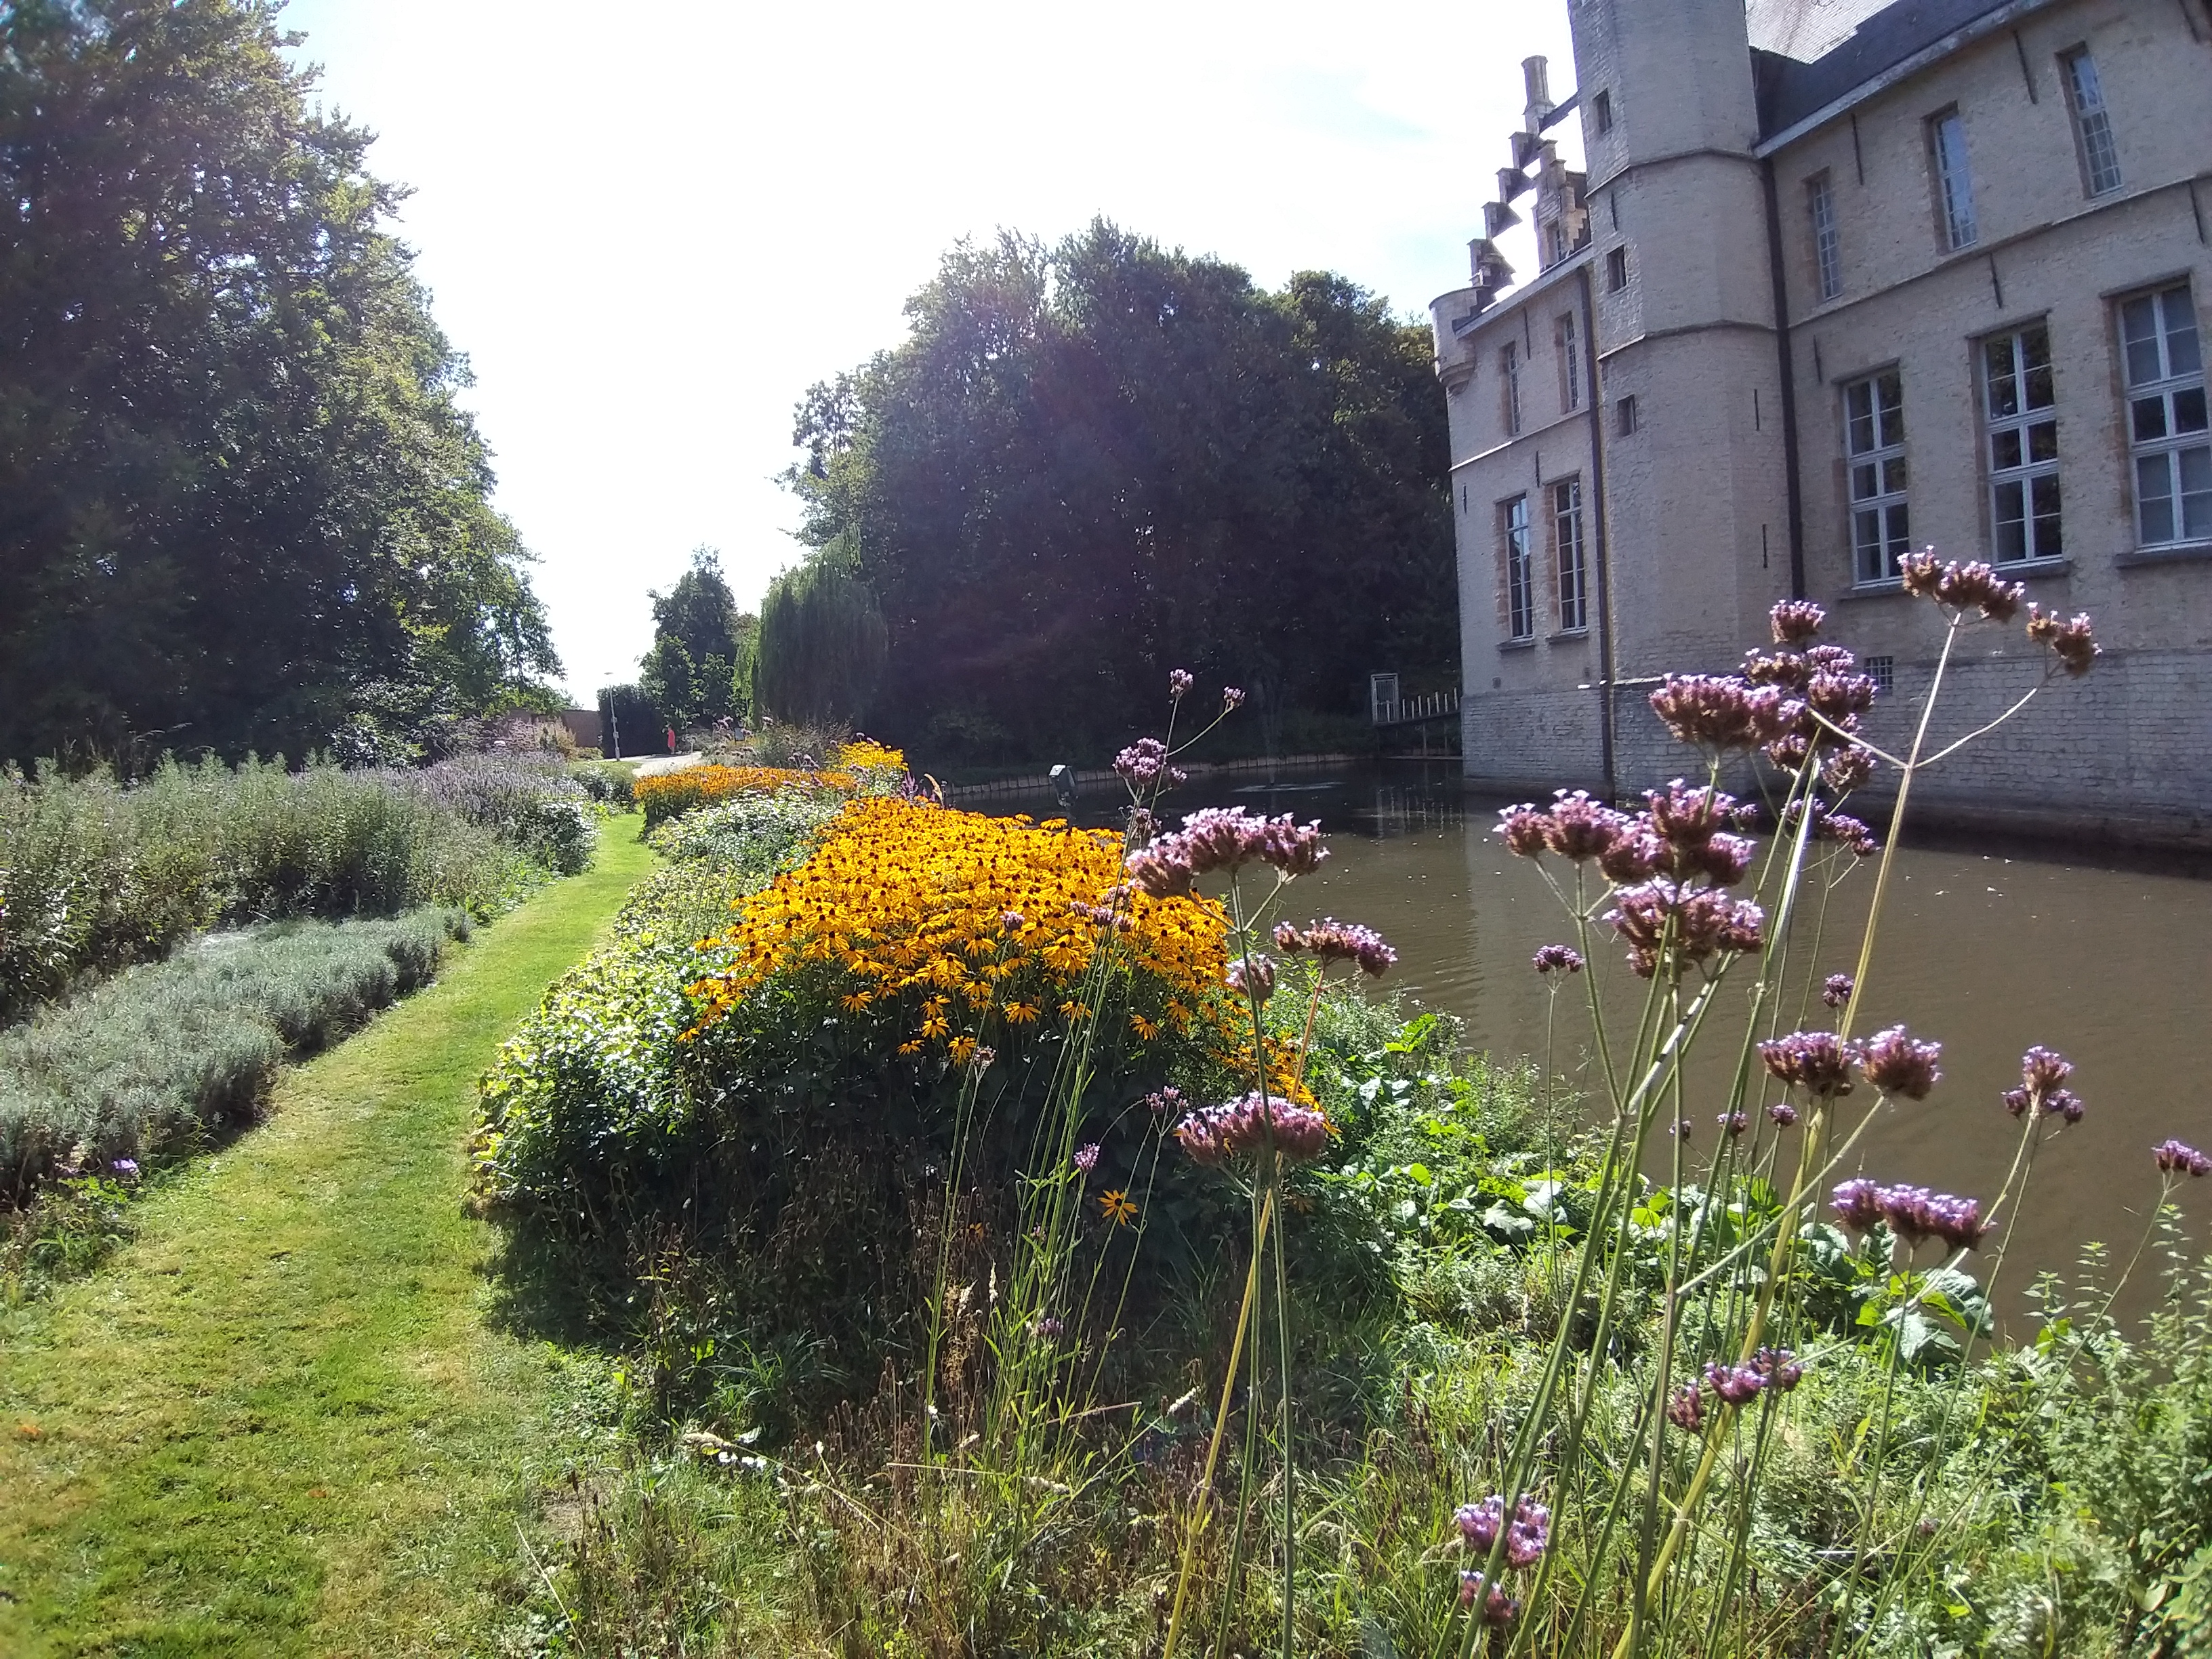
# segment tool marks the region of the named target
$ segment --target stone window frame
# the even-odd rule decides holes
[[[2204,362],[2203,325],[2191,282],[2185,279],[2120,295],[2112,303],[2124,401],[2123,417],[2128,440],[2132,527],[2138,550],[2154,551],[2212,546],[2212,428],[2207,416],[2208,379]],[[2153,502],[2163,502],[2165,534],[2154,534]],[[2138,317],[2152,322],[2151,333],[2130,333]],[[2163,488],[2154,492],[2144,488],[2154,466]],[[2149,348],[2148,361],[2138,349]]]
[[[1587,633],[1589,627],[1589,564],[1588,536],[1581,475],[1577,473],[1549,482],[1551,538],[1559,633],[1565,635]]]
[[[2050,562],[2065,557],[2055,368],[2051,351],[2048,319],[2037,318],[1981,337],[1975,342],[1976,373],[1981,416],[1982,456],[1987,495],[1991,562],[2001,566]],[[2017,538],[2008,549],[2008,526],[2014,527]]]
[[[1595,131],[1600,136],[1610,133],[1614,124],[1610,90],[1599,90],[1593,95],[1592,110]]]
[[[1821,301],[1832,301],[1843,294],[1839,232],[1836,217],[1832,172],[1825,168],[1806,180],[1808,217],[1810,221],[1814,262],[1815,284]]]
[[[1954,252],[1971,248],[1978,241],[1978,223],[1974,204],[1971,166],[1961,112],[1954,104],[1928,117],[1926,127],[1937,233],[1947,251]]]
[[[1855,586],[1881,586],[1899,579],[1899,559],[1910,549],[1910,496],[1900,366],[1893,364],[1856,377],[1841,385],[1847,535]],[[1885,381],[1895,386],[1894,403],[1886,402],[1881,394]],[[1869,568],[1869,552],[1880,568]],[[1866,393],[1862,410],[1859,393]]]
[[[1528,492],[1522,491],[1498,502],[1499,541],[1501,617],[1506,627],[1507,644],[1531,643],[1535,636],[1533,531]]]
[[[2060,77],[2069,108],[2086,196],[2092,199],[2112,194],[2124,187],[2108,107],[2102,94],[2100,76],[2090,49],[2085,42],[2059,54]]]

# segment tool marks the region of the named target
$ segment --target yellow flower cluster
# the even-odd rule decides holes
[[[862,738],[843,744],[838,750],[836,758],[838,766],[855,772],[886,772],[902,778],[908,769],[902,750]]]
[[[1045,1024],[1070,1024],[1097,1017],[1085,997],[1116,1002],[1115,1017],[1140,1045],[1170,1030],[1228,1064],[1250,1060],[1249,1030],[1239,1036],[1234,1004],[1224,994],[1227,921],[1219,902],[1203,897],[1153,898],[1138,890],[1121,900],[1127,927],[1116,930],[1088,915],[1121,880],[1121,839],[1110,834],[951,810],[895,798],[861,798],[846,805],[811,856],[746,903],[742,921],[717,944],[737,952],[733,966],[694,987],[707,1026],[773,976],[841,1013],[878,1021],[902,1055],[935,1054],[961,1064],[981,1045],[1014,1042]],[[1102,948],[1131,971],[1085,989],[1086,975]]]
[[[746,793],[769,793],[792,784],[810,785],[849,792],[857,786],[854,773],[846,770],[813,772],[784,768],[707,764],[638,780],[634,796],[649,830],[697,806],[716,803]]]

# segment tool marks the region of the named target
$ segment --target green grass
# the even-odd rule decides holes
[[[518,1523],[537,1504],[533,1483],[575,1442],[562,1403],[574,1397],[552,1349],[503,1336],[488,1320],[495,1234],[465,1209],[475,1080],[552,978],[579,958],[651,860],[629,818],[608,823],[593,870],[554,884],[450,957],[439,981],[280,1083],[270,1122],[170,1182],[137,1207],[140,1237],[109,1268],[0,1323],[0,1652],[9,1656],[368,1655],[456,1651],[513,1588]]]

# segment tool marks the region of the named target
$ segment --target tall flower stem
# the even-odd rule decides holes
[[[1198,1489],[1197,1504],[1187,1532],[1179,1571],[1177,1589],[1161,1659],[1173,1659],[1181,1633],[1198,1540],[1210,1517],[1213,1482],[1224,1431],[1231,1412],[1237,1369],[1252,1318],[1261,1273],[1261,1249],[1272,1222],[1274,1196],[1272,1188],[1263,1194],[1255,1227],[1255,1244],[1208,1450]]]
[[[1925,746],[1929,724],[1962,621],[1954,616],[1947,629],[1944,644],[1917,727],[1911,757],[1904,767],[1875,882],[1850,999],[1845,1003],[1838,1036],[1847,1037],[1863,1000],[1883,905],[1915,771]],[[1790,1268],[1808,1179],[1819,1164],[1818,1151],[1828,1114],[1816,1112],[1804,1138],[1790,1194],[1784,1205],[1765,1279],[1756,1298],[1741,1346],[1739,1363],[1747,1362],[1762,1342],[1773,1298]],[[1674,1517],[1648,1576],[1643,1575],[1634,1596],[1637,1609],[1647,1608],[1686,1534],[1692,1517],[1717,1465],[1719,1447],[1735,1409],[1723,1402],[1699,1464],[1674,1512]],[[1799,850],[1790,878],[1793,891],[1814,817],[1808,804],[1799,822]],[[1614,1659],[1627,1659],[1634,1650],[1626,1632]],[[1786,921],[1774,931],[1786,933]]]

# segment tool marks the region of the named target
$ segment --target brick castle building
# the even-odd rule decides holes
[[[1959,819],[2212,846],[2212,451],[2205,376],[2212,336],[2212,0],[1568,0],[1577,86],[1554,99],[1543,59],[1523,65],[1528,104],[1472,254],[1472,283],[1432,302],[1438,371],[1449,394],[1462,606],[1463,755],[1470,781],[1518,792],[1570,784],[1633,792],[1685,768],[1644,701],[1658,675],[1735,666],[1778,598],[1809,596],[1887,688],[1869,734],[1887,747],[1927,684],[1942,640],[1940,613],[1899,591],[1897,558],[1917,547],[1993,562],[2045,606],[2092,613],[2106,653],[2091,677],[2038,697],[2008,726],[1923,775],[1914,798]],[[1955,736],[2000,713],[2044,674],[2049,657],[2014,628],[1972,629],[1948,680],[1936,730]],[[1516,286],[1495,240],[1525,215],[1534,221],[1540,268]],[[1554,135],[1578,120],[1586,172],[1561,159]]]

